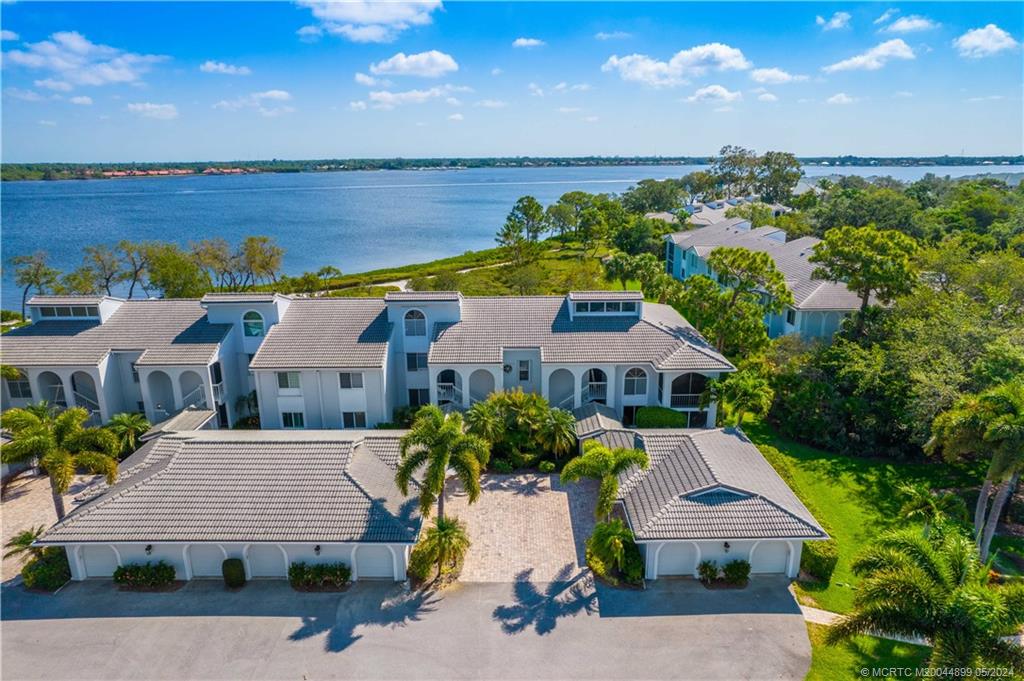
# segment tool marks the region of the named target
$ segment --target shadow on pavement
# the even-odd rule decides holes
[[[500,622],[503,632],[510,635],[521,633],[532,627],[537,635],[546,635],[555,629],[560,618],[574,617],[582,612],[589,614],[596,612],[596,595],[589,572],[580,573],[570,580],[574,565],[570,563],[565,565],[559,572],[555,581],[546,584],[542,592],[536,583],[530,581],[531,570],[525,570],[519,573],[513,587],[514,604],[497,606],[491,616]]]
[[[695,579],[665,579],[647,582],[647,588],[643,590],[619,589],[598,583],[596,587],[600,617],[630,617],[689,616],[726,614],[784,614],[801,615],[800,608],[787,588],[789,580],[783,577],[765,576],[754,576],[746,588],[737,589],[708,590]]]

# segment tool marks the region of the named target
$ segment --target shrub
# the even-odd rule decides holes
[[[351,570],[348,565],[340,562],[309,564],[301,561],[292,563],[289,567],[288,575],[290,584],[295,588],[308,589],[341,588],[349,583],[351,579]]]
[[[719,571],[717,564],[713,561],[705,560],[698,565],[698,573],[701,581],[708,585],[717,578]]]
[[[538,467],[541,473],[551,473],[555,471],[556,467],[555,463],[550,461],[541,461]]]
[[[244,566],[242,560],[237,558],[228,558],[222,562],[222,573],[225,584],[228,588],[239,588],[244,586],[246,580]]]
[[[643,560],[632,533],[620,519],[615,519],[596,524],[592,535],[586,542],[588,564],[597,575],[614,585],[621,579],[630,584],[638,585],[642,583],[644,571]]]
[[[143,564],[127,564],[119,567],[114,571],[113,579],[115,583],[132,588],[148,588],[166,586],[172,584],[175,580],[175,568],[165,561],[161,560],[154,564],[150,562]]]
[[[66,553],[63,547],[50,547],[43,549],[40,555],[31,559],[21,570],[21,575],[26,588],[50,591],[55,591],[66,583],[71,578],[71,574]]]
[[[493,472],[501,474],[509,474],[513,472],[513,467],[511,463],[504,459],[496,459],[489,464]]]
[[[801,560],[801,570],[819,580],[828,584],[838,561],[838,544],[833,538],[829,540],[804,542]]]
[[[742,559],[738,559],[728,562],[723,566],[722,571],[724,578],[727,583],[737,585],[746,583],[749,578],[751,567],[748,561]]]
[[[439,574],[459,572],[471,543],[467,532],[465,523],[455,517],[448,516],[441,519],[435,518],[432,526],[426,529],[420,542],[417,547],[424,553],[423,561],[428,559],[439,567]]]
[[[426,581],[431,577],[436,563],[430,552],[426,549],[422,543],[418,543],[411,551],[407,572],[407,576],[413,579],[421,582]]]
[[[664,407],[653,406],[655,407],[643,407],[637,411],[636,418],[636,428],[686,428],[688,425],[688,414]]]
[[[644,576],[644,562],[638,547],[635,543],[627,549],[625,563],[622,571],[624,579],[629,583],[634,584],[641,584]]]

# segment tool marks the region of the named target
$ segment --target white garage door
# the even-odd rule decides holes
[[[203,578],[222,577],[222,566],[224,559],[224,554],[218,545],[191,545],[188,550],[193,578]]]
[[[287,568],[285,558],[281,549],[275,545],[251,545],[248,552],[248,560],[252,577],[287,577]]]
[[[692,576],[695,570],[697,555],[696,547],[692,543],[686,542],[665,543],[658,555],[658,576],[681,575]]]
[[[357,575],[358,579],[394,579],[394,575],[391,551],[386,546],[360,545],[356,551]]]
[[[789,555],[789,546],[784,542],[771,542],[761,541],[754,550],[751,561],[751,573],[774,573],[781,574],[786,573]]]
[[[98,545],[96,546],[84,546],[81,550],[81,556],[84,564],[87,577],[111,577],[118,566],[117,556],[111,547]]]

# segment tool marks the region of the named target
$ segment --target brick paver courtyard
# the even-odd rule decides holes
[[[482,495],[470,507],[460,485],[456,481],[450,482],[445,515],[457,516],[466,522],[472,545],[467,555],[460,579],[467,582],[490,582],[529,581],[540,583],[571,580],[585,568],[585,542],[593,530],[597,486],[594,481],[585,480],[577,484],[561,485],[556,475],[485,475],[481,481]]]

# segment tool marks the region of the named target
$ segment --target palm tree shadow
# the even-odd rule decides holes
[[[396,629],[422,620],[425,615],[434,611],[441,599],[434,590],[424,589],[412,591],[390,591],[382,596],[380,588],[372,588],[363,593],[350,592],[341,598],[332,618],[328,616],[303,616],[301,626],[288,637],[292,641],[299,641],[326,633],[324,648],[328,652],[342,652],[363,637],[356,632],[359,628],[372,626]]]
[[[574,617],[584,611],[588,615],[598,611],[597,595],[589,572],[583,572],[568,580],[574,565],[568,562],[559,572],[555,580],[551,582],[541,591],[530,579],[533,569],[524,570],[517,574],[513,590],[515,604],[498,606],[493,612],[492,617],[500,622],[503,632],[509,635],[521,633],[532,627],[536,634],[543,636],[554,630],[560,617]]]

